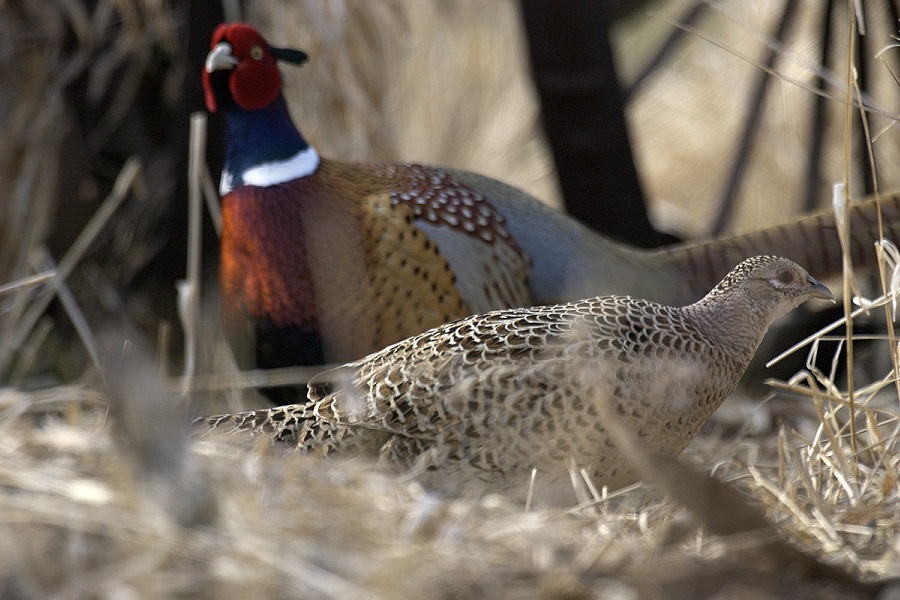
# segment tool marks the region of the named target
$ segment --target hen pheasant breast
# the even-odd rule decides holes
[[[267,410],[208,418],[202,422],[211,429],[251,431],[321,454],[370,454],[391,465],[437,471],[442,479],[448,472],[470,478],[522,486],[532,472],[559,474],[567,460],[587,468],[601,485],[620,486],[636,479],[627,460],[618,453],[603,424],[609,409],[623,425],[634,431],[649,449],[678,455],[705,421],[735,387],[770,323],[811,297],[832,298],[829,291],[793,262],[779,257],[757,257],[743,262],[700,301],[679,309],[627,296],[607,296],[559,305],[497,311],[456,321],[407,339],[360,360],[317,376],[309,383],[308,402]]]

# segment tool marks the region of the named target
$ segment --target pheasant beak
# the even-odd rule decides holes
[[[218,70],[232,69],[240,63],[237,58],[232,55],[232,46],[226,42],[220,42],[214,46],[207,56],[205,63],[205,68],[208,73],[212,73]]]
[[[829,288],[809,275],[807,281],[809,288],[807,292],[810,297],[829,300],[833,303],[836,303],[833,294],[829,289]]]

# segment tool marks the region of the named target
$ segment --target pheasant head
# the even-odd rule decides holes
[[[210,112],[215,112],[220,108],[227,109],[233,104],[243,110],[252,111],[263,109],[271,104],[281,94],[281,78],[277,65],[277,59],[300,65],[308,59],[303,51],[271,47],[263,38],[256,29],[244,23],[220,24],[212,36],[211,50],[207,57],[203,74],[203,83],[207,107]]]
[[[315,171],[321,161],[293,123],[282,95],[282,82],[277,63],[282,61],[300,65],[308,58],[303,51],[271,47],[255,28],[243,23],[221,24],[213,34],[202,77],[207,107],[210,112],[223,111],[228,125],[229,139],[220,186],[220,194],[224,196],[240,185],[271,186],[305,176]]]
[[[745,260],[738,265],[701,300],[683,309],[699,321],[706,322],[723,350],[733,355],[742,363],[751,359],[769,326],[805,301],[814,298],[835,301],[831,291],[791,260],[775,256],[757,256]]]

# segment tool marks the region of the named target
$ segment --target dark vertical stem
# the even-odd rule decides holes
[[[864,196],[874,193],[875,187],[872,162],[874,158],[870,153],[870,149],[862,121],[864,117],[863,112],[858,112],[859,123],[856,132],[858,148],[857,155],[859,174],[862,179]],[[860,94],[863,98],[867,97],[871,71],[871,57],[874,53],[872,50],[869,36],[861,34],[857,27],[856,34],[857,50],[856,54],[857,64],[857,82]]]
[[[670,237],[661,235],[651,227],[631,149],[624,113],[624,103],[615,70],[608,33],[609,19],[607,3],[594,0],[521,0],[535,83],[541,100],[543,123],[553,153],[560,184],[567,208],[572,215],[601,232],[636,245],[654,246],[673,241]]]
[[[815,84],[818,94],[813,97],[812,117],[809,131],[810,135],[805,176],[803,210],[808,211],[812,210],[818,205],[825,132],[826,128],[825,120],[827,101],[823,94],[826,87],[826,80],[820,73],[815,76]],[[834,0],[827,0],[822,8],[822,22],[820,44],[822,54],[821,65],[822,69],[829,69],[833,63],[832,22]]]
[[[647,79],[669,60],[672,58],[680,45],[687,37],[687,30],[674,26],[672,31],[667,37],[641,71],[634,79],[624,92],[623,96],[626,103],[630,101]],[[677,22],[686,26],[695,24],[708,10],[710,6],[707,2],[701,1],[693,4],[684,11]]]
[[[744,125],[737,147],[737,151],[719,202],[719,211],[712,228],[712,235],[716,236],[722,233],[734,207],[735,200],[748,165],[748,160],[754,146],[770,77],[769,72],[781,52],[776,46],[768,50],[763,61],[765,68],[758,73],[748,101],[749,111],[744,121]],[[795,0],[787,0],[783,13],[775,31],[771,36],[778,44],[782,44],[793,21],[799,2]]]

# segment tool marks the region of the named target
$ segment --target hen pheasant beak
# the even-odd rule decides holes
[[[212,73],[218,70],[231,69],[240,63],[237,58],[232,55],[232,46],[226,42],[220,42],[214,46],[207,56],[205,63],[205,68],[208,73]]]
[[[817,298],[831,301],[832,303],[836,303],[833,294],[829,288],[811,276],[808,276],[807,282],[810,286],[808,292],[809,296],[813,298]]]

